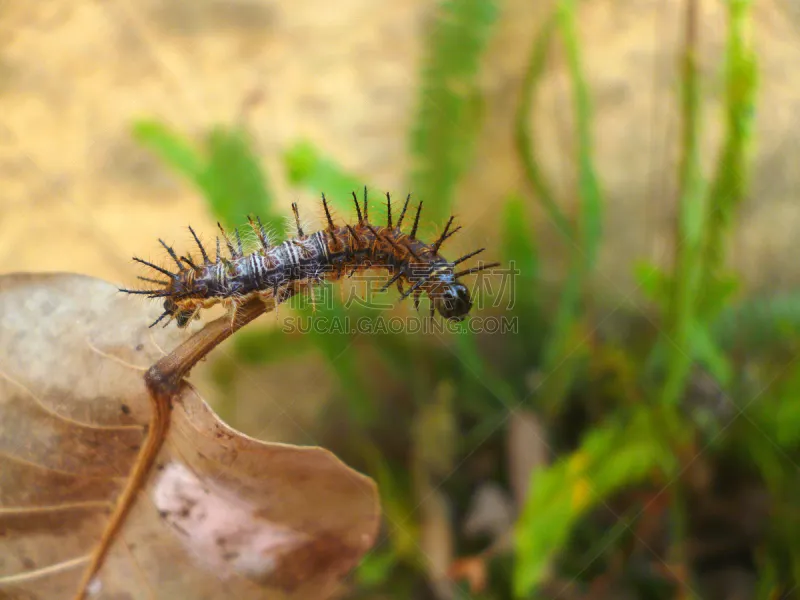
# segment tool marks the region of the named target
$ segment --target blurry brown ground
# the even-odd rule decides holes
[[[279,154],[300,138],[307,138],[350,170],[367,176],[383,188],[405,193],[407,130],[412,117],[423,36],[434,12],[432,1],[310,0],[303,2],[248,0],[163,0],[84,2],[57,0],[44,3],[0,1],[0,271],[74,271],[129,285],[137,272],[128,258],[134,254],[157,256],[156,237],[185,244],[187,223],[210,233],[213,223],[199,194],[174,176],[130,139],[132,120],[153,117],[198,137],[214,124],[246,118],[282,204],[314,202],[312,194],[288,188]],[[615,305],[633,291],[632,259],[668,260],[673,229],[678,87],[675,70],[683,4],[674,0],[600,0],[585,3],[580,20],[586,68],[593,94],[597,161],[608,201],[605,238],[596,292]],[[800,283],[797,257],[800,121],[800,14],[786,2],[765,0],[756,4],[755,21],[761,73],[753,186],[733,242],[732,257],[751,288],[777,289]],[[513,114],[530,43],[552,2],[507,1],[488,53],[482,79],[486,115],[474,166],[464,180],[456,205],[469,238],[488,239],[492,229],[482,224],[498,213],[507,192],[525,188],[513,143]],[[571,131],[571,96],[560,47],[551,57],[534,118],[543,164],[568,204],[572,204],[574,143]],[[722,2],[703,0],[701,5],[707,164],[713,165],[720,132],[725,21]],[[540,239],[555,279],[564,245],[543,217]],[[259,100],[243,117],[241,108],[254,98]]]

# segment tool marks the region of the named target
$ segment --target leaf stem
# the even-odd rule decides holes
[[[117,501],[114,509],[78,585],[75,600],[83,600],[89,585],[102,566],[103,562],[139,491],[143,486],[162,447],[169,430],[173,400],[179,397],[184,385],[183,379],[195,365],[224,340],[260,315],[273,310],[276,305],[273,299],[266,301],[256,298],[240,306],[233,317],[223,316],[210,323],[148,369],[144,377],[153,408],[144,443],[138,453],[124,488]],[[301,290],[291,288],[279,300],[284,301]]]

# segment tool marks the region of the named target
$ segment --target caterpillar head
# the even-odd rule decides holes
[[[163,306],[166,314],[167,313],[176,319],[179,328],[183,328],[187,326],[192,317],[193,313],[192,311],[181,310],[178,304],[168,297],[164,302]]]
[[[462,321],[472,308],[472,304],[468,287],[459,282],[452,282],[440,289],[434,298],[434,307],[441,316],[452,321]]]

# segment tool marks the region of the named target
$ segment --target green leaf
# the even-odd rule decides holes
[[[719,273],[704,282],[705,286],[699,301],[698,313],[705,320],[715,319],[731,301],[740,288],[739,278],[735,274],[725,275]]]
[[[794,365],[788,372],[782,373],[772,382],[758,402],[752,403],[747,407],[748,417],[757,423],[757,437],[764,437],[772,445],[777,444],[781,448],[780,453],[796,450],[800,440],[800,403],[797,399],[800,395],[800,367]],[[747,440],[752,444],[757,440]]]
[[[671,285],[670,276],[661,268],[648,261],[638,261],[634,266],[634,277],[636,282],[645,295],[662,307],[665,307],[669,299]]]
[[[217,127],[209,135],[207,141],[209,158],[207,166],[200,178],[205,197],[214,215],[226,226],[233,227],[246,223],[247,215],[259,216],[266,226],[277,232],[284,233],[284,218],[275,208],[272,192],[269,187],[266,175],[247,135],[243,130]]]
[[[530,488],[530,493],[515,531],[516,557],[514,576],[515,596],[526,599],[545,578],[550,563],[556,554],[566,543],[573,528],[586,513],[600,502],[628,486],[642,482],[657,474],[669,475],[675,472],[677,465],[671,452],[662,443],[663,436],[657,433],[660,424],[653,413],[642,410],[633,415],[627,423],[609,423],[591,430],[576,451],[550,466],[533,473]]]
[[[325,193],[327,200],[335,207],[340,210],[353,211],[353,206],[351,195],[353,191],[360,193],[365,184],[364,180],[344,171],[336,162],[325,156],[311,143],[307,141],[302,141],[295,144],[284,153],[283,159],[289,181],[294,185],[304,187],[316,193]]]
[[[193,146],[188,143],[182,136],[170,130],[165,124],[151,120],[141,120],[134,123],[133,128],[133,138],[157,155],[162,161],[194,183],[200,186],[200,176],[204,168],[204,160]]]
[[[722,350],[716,343],[711,336],[708,327],[703,324],[695,322],[691,328],[691,334],[690,341],[694,359],[704,365],[709,372],[723,387],[727,387],[731,383],[732,377],[732,366]]]
[[[796,447],[800,442],[800,404],[797,400],[800,385],[797,385],[790,396],[784,398],[784,402],[780,403],[777,409],[776,422],[777,427],[776,434],[776,440],[778,444],[784,447],[791,448]]]

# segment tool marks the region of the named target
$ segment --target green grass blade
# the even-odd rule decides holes
[[[520,271],[514,283],[515,302],[526,314],[530,312],[538,312],[540,301],[537,287],[540,269],[538,252],[533,239],[533,231],[523,198],[516,194],[511,194],[506,201],[503,217],[502,254],[505,263],[514,263],[515,268]]]
[[[594,163],[591,133],[592,113],[588,87],[584,76],[575,21],[577,2],[573,0],[562,0],[557,10],[559,30],[563,38],[567,52],[569,72],[574,92],[578,148],[578,171],[580,210],[570,269],[560,299],[556,317],[543,352],[542,371],[548,375],[539,393],[542,405],[548,410],[554,410],[571,387],[584,353],[575,350],[583,343],[575,337],[581,333],[579,309],[584,285],[596,263],[601,239],[603,199]]]
[[[522,92],[515,119],[515,141],[526,177],[538,200],[552,221],[562,234],[572,240],[574,227],[558,206],[552,187],[541,169],[535,150],[535,137],[531,129],[531,113],[536,93],[545,65],[551,41],[556,30],[558,13],[554,12],[545,23],[533,42],[527,67],[522,86]]]
[[[578,144],[578,188],[580,203],[580,212],[578,222],[578,242],[584,263],[581,268],[585,276],[591,271],[596,263],[602,234],[602,219],[603,199],[598,178],[594,164],[591,128],[593,118],[589,90],[583,71],[578,34],[575,19],[577,0],[562,0],[558,7],[559,28],[563,38],[567,55],[569,71],[573,86]]]
[[[503,218],[502,253],[505,264],[515,272],[507,290],[510,295],[509,302],[513,307],[513,315],[517,317],[519,328],[518,335],[509,337],[509,344],[514,349],[509,352],[512,362],[527,361],[528,366],[540,351],[542,331],[540,290],[538,285],[540,268],[538,252],[533,239],[533,231],[523,197],[513,193],[506,201]],[[525,369],[525,364],[519,363],[512,365],[521,372]]]

